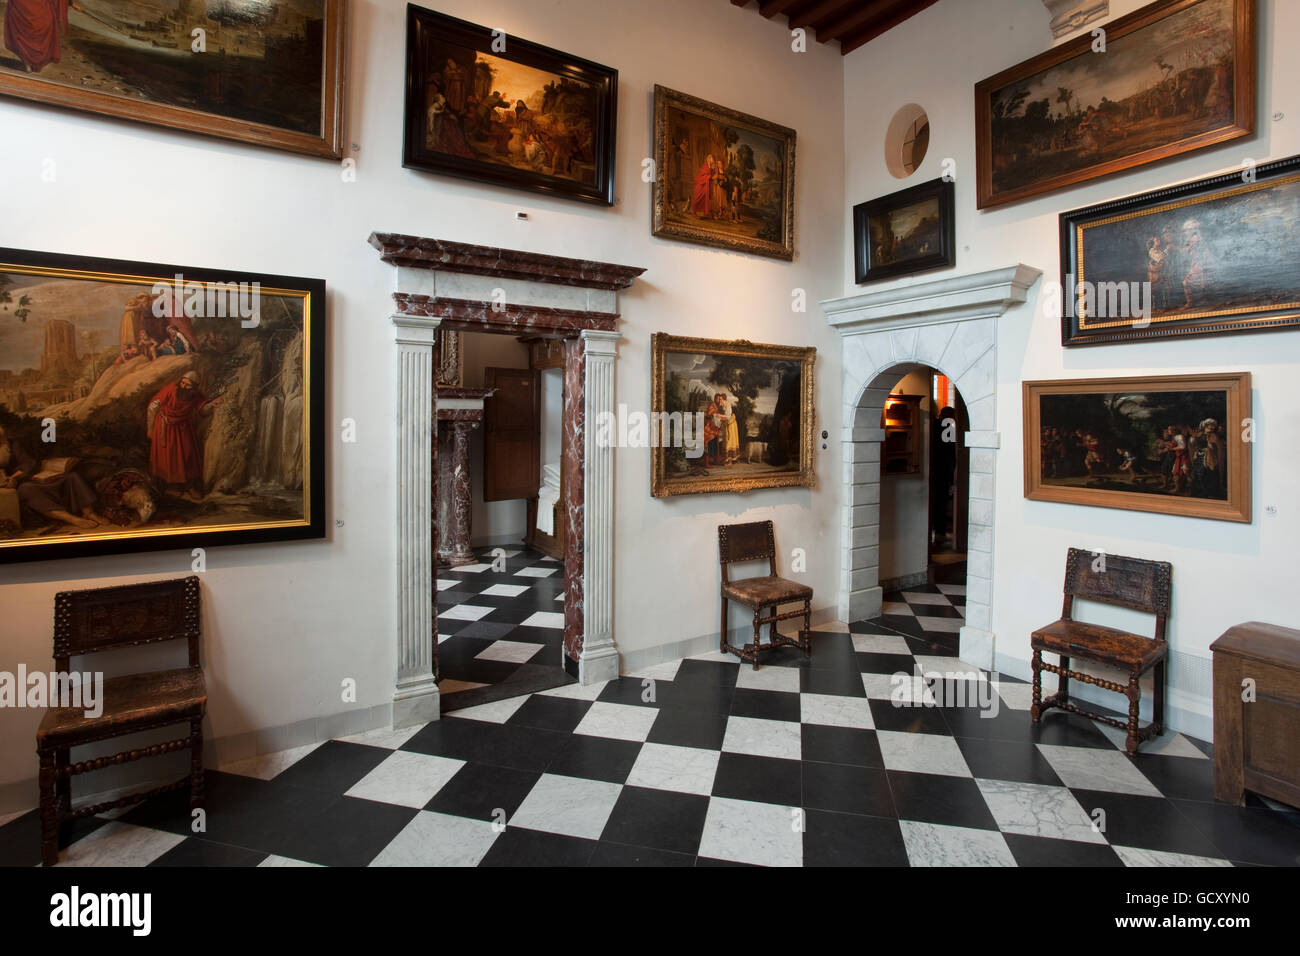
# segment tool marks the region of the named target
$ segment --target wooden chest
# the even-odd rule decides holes
[[[1251,621],[1231,628],[1210,645],[1213,656],[1215,797],[1221,800],[1240,805],[1247,790],[1300,808],[1300,630]]]

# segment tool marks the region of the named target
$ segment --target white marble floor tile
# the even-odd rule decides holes
[[[451,579],[438,578],[436,582],[438,591],[446,590],[459,584],[462,582]]]
[[[801,722],[807,724],[864,729],[874,729],[874,724],[868,699],[864,698],[802,693],[800,697],[801,713]]]
[[[995,687],[1005,706],[1015,710],[1030,710],[1032,705],[1032,685],[1028,684],[1000,682],[995,682]]]
[[[562,592],[555,597],[555,602],[562,602],[565,600],[565,596]]]
[[[1161,735],[1144,741],[1139,748],[1139,755],[1154,755],[1184,757],[1190,759],[1209,760],[1210,758],[1180,733],[1166,729]],[[1098,721],[1093,721],[1095,727],[1119,749],[1124,749],[1127,732]]]
[[[489,606],[481,606],[469,604],[459,604],[448,608],[440,609],[438,613],[439,619],[448,620],[477,621],[488,615],[495,609]]]
[[[521,695],[490,702],[447,712],[446,716],[450,716],[492,723],[503,724],[511,718],[527,699],[527,695]]]
[[[906,602],[912,605],[926,605],[951,606],[951,603],[944,594],[936,594],[928,592],[904,591],[902,596]]]
[[[492,568],[492,565],[488,563],[477,563],[457,566],[453,570],[456,572],[479,574]]]
[[[186,836],[115,821],[100,827],[61,851],[58,866],[97,867],[102,866],[123,867],[145,867],[184,840]]]
[[[701,857],[772,867],[793,867],[802,865],[803,857],[802,835],[798,827],[797,808],[717,797],[711,797],[699,849]]]
[[[718,663],[741,664],[740,659],[734,655],[714,649],[699,655],[693,655],[688,659],[703,661],[708,661]],[[750,667],[747,663],[745,666]]]
[[[849,629],[848,622],[830,621],[815,625],[810,629],[816,632],[848,633]]]
[[[915,867],[1013,867],[1017,865],[1001,832],[910,821],[899,821],[910,864]]]
[[[882,614],[887,615],[891,615],[912,616],[914,613],[909,605],[903,602],[882,602]]]
[[[423,808],[437,793],[465,764],[463,760],[402,751],[394,751],[346,792],[347,796],[406,807]]]
[[[587,712],[573,732],[577,734],[633,741],[645,741],[658,714],[655,708],[596,701]]]
[[[1068,788],[1011,781],[977,779],[977,783],[1001,832],[1104,845],[1106,840],[1102,833],[1094,828],[1093,821]]]
[[[865,673],[861,675],[865,693],[869,699],[890,700],[896,702],[935,705],[935,699],[932,692],[922,679],[910,674],[900,672],[893,674],[883,674]]]
[[[937,673],[944,679],[986,680],[987,676],[978,666],[963,661],[956,657],[923,655],[916,655],[915,659],[923,674]]]
[[[603,691],[608,682],[600,682],[584,685],[576,682],[538,692],[542,695],[568,699],[595,701]]]
[[[495,584],[480,592],[480,595],[485,596],[517,597],[530,589],[525,585]]]
[[[466,690],[474,689],[488,685],[481,683],[455,680],[450,678],[443,678],[438,683],[439,691],[441,695],[446,695]]]
[[[1120,751],[1071,746],[1049,745],[1040,743],[1036,746],[1064,784],[1070,788],[1095,790],[1158,797],[1162,794]]]
[[[966,595],[966,585],[946,584],[938,584],[937,587],[940,592],[945,595]]]
[[[1113,849],[1127,867],[1231,867],[1229,860],[1155,850],[1113,845]]]
[[[478,865],[499,835],[490,820],[477,820],[421,810],[369,864],[373,867],[462,867]]]
[[[802,748],[801,725],[797,722],[732,716],[728,718],[722,748],[726,752],[795,760],[801,760]]]
[[[343,741],[394,750],[398,749],[420,730],[423,726],[413,726],[396,730],[386,727],[378,728],[358,734],[340,738]]]
[[[621,676],[637,679],[651,679],[657,681],[674,681],[682,661],[678,659],[644,667],[626,673]]]
[[[266,780],[271,780],[284,770],[291,766],[316,749],[320,744],[314,743],[307,745],[273,753],[263,754],[218,766],[219,771]]]
[[[565,622],[565,616],[563,612],[535,612],[522,622],[522,626],[528,626],[555,629],[563,629]]]
[[[544,774],[534,786],[507,825],[595,840],[600,837],[622,789],[620,785],[608,782]]]
[[[749,666],[739,667],[736,689],[761,690],[798,693],[800,689],[800,668],[765,665],[756,670]]]
[[[720,756],[718,751],[650,743],[642,746],[627,781],[626,785],[709,796],[711,793]]]
[[[885,767],[891,770],[965,777],[973,776],[954,738],[945,735],[877,730],[877,737]]]
[[[319,868],[321,864],[317,864],[272,854],[261,861],[257,866],[262,867],[304,867]]]
[[[915,618],[924,630],[939,633],[959,633],[965,621],[962,617],[951,618],[926,616],[918,614]]]
[[[515,576],[537,578],[545,578],[550,577],[556,573],[557,568],[548,568],[533,566],[523,568],[515,572]]]
[[[852,641],[856,652],[871,653],[904,654],[912,654],[911,649],[904,638],[899,635],[875,634],[853,634]]]
[[[517,663],[524,663],[530,660],[542,650],[544,645],[525,642],[519,642],[504,640],[499,640],[494,642],[474,657],[478,659]]]

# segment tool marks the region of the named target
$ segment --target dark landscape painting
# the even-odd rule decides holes
[[[335,144],[327,143],[341,79],[341,5],[337,0],[0,0],[4,29],[0,60],[0,90],[36,99],[227,135],[236,135],[219,123],[203,125],[164,112],[169,109],[191,110],[220,120],[259,124],[273,129],[262,141],[310,152],[330,152]],[[257,139],[246,128],[236,138]],[[275,140],[274,131],[294,134]]]
[[[1253,130],[1254,51],[1249,25],[1253,23],[1253,0],[1162,0],[1106,26],[1105,51],[1093,50],[1090,34],[977,86],[980,145],[980,206],[994,205],[1242,135]]]
[[[509,36],[502,45],[487,29],[412,6],[408,13],[408,66],[406,112],[406,163],[498,183],[552,191],[599,201],[607,199],[612,173],[613,118],[616,72]]]
[[[1026,465],[1032,497],[1178,513],[1194,513],[1198,504],[1225,511],[1241,508],[1240,496],[1248,490],[1248,460],[1248,430],[1249,376],[1235,375],[1212,381],[1187,375],[1185,385],[1157,380],[1099,380],[1091,382],[1026,383]],[[1135,495],[1153,499],[1145,505],[1132,503]]]
[[[1300,156],[1257,167],[1061,215],[1065,287],[1074,282],[1074,301],[1064,303],[1063,342],[1068,345],[1162,335],[1216,333],[1300,325]],[[1108,314],[1101,293],[1117,289],[1140,307],[1127,316]]]
[[[241,275],[213,279],[191,272],[96,269],[101,262],[0,250],[0,560],[23,560],[68,553],[67,545],[81,546],[81,553],[307,536],[320,527],[319,318],[324,284],[305,279],[286,289]],[[229,533],[261,532],[231,539]]]
[[[656,91],[656,155],[660,168],[655,211],[654,234],[786,258],[787,247],[792,245],[793,131],[657,86]]]
[[[853,210],[854,230],[855,276],[858,283],[882,280],[955,264],[955,204],[954,183],[936,180],[856,205]]]
[[[802,483],[802,475],[810,466],[812,349],[656,335],[654,339],[654,411],[666,413],[670,422],[685,422],[685,431],[659,435],[654,447],[655,473],[652,490],[656,496],[701,491],[738,491],[752,488]]]

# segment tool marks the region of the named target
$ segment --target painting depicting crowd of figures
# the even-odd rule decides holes
[[[213,283],[36,267],[13,263],[12,250],[0,262],[0,559],[39,557],[39,545],[74,540],[108,540],[256,528],[303,528],[312,518],[311,470],[309,295],[245,282]]]
[[[656,333],[653,342],[655,411],[666,415],[654,438],[653,493],[657,496],[700,491],[740,491],[752,488],[811,483],[811,410],[813,349],[675,337]]]
[[[1253,0],[1160,0],[1106,27],[1105,37],[1085,36],[979,84],[976,97],[979,130],[980,206],[993,205],[1246,134],[1253,129]]]
[[[342,78],[342,7],[337,0],[0,0],[4,28],[0,59],[0,91],[50,102],[331,155],[337,152],[333,137]],[[269,128],[263,132],[248,128],[250,123]]]

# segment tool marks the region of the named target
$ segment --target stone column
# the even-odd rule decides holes
[[[471,549],[471,527],[472,505],[470,478],[470,432],[476,426],[473,421],[453,420],[440,423],[440,456],[439,468],[441,481],[439,505],[442,532],[439,542],[439,559],[454,567],[474,563],[478,560]]]
[[[583,582],[585,614],[579,673],[581,683],[588,684],[616,678],[619,672],[619,660],[613,637],[613,505],[614,447],[597,441],[601,418],[614,415],[614,372],[619,332],[584,330],[581,335],[585,353],[585,418],[584,551]]]
[[[435,339],[440,319],[396,314],[392,317],[397,347],[396,484],[396,527],[397,672],[393,703],[393,727],[398,728],[421,724],[439,718],[439,693],[435,677],[436,618],[435,579],[436,515],[434,508],[436,393],[434,385]]]

